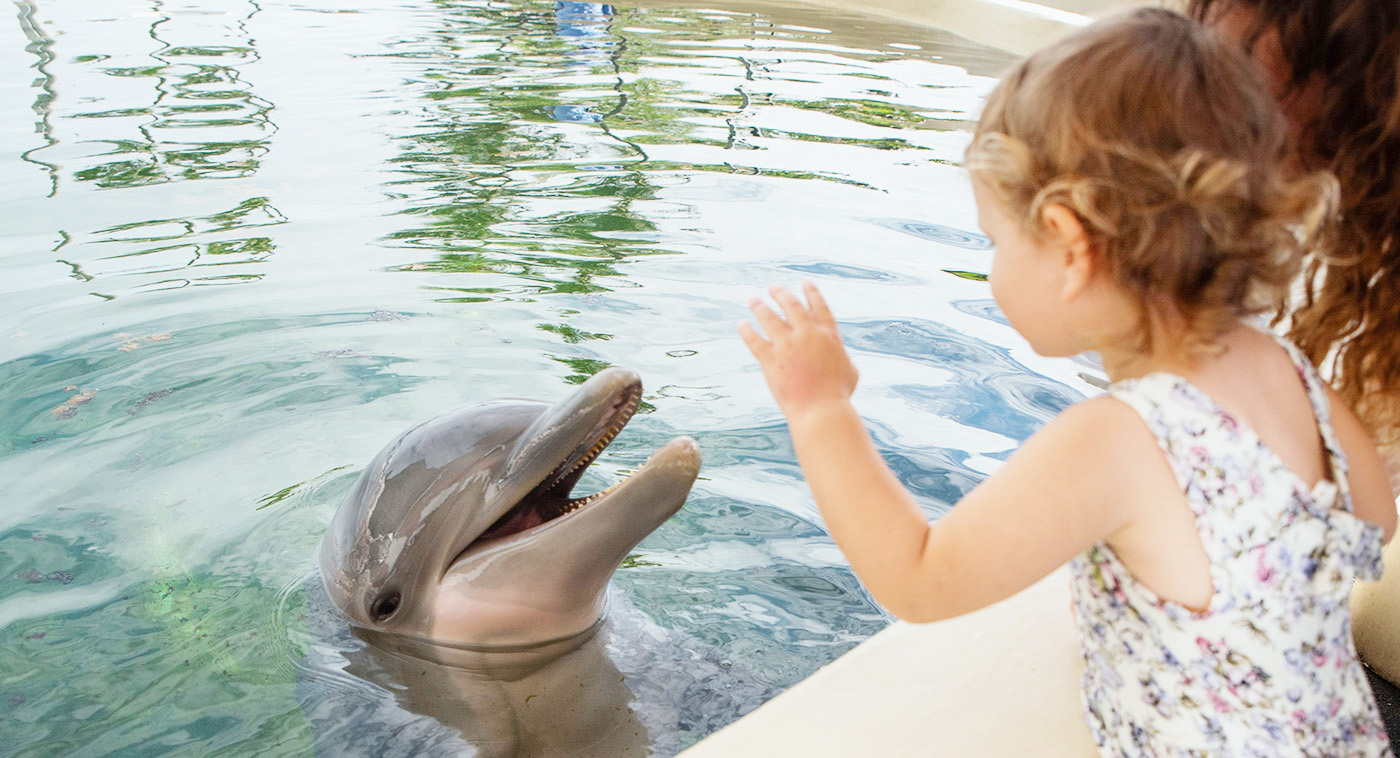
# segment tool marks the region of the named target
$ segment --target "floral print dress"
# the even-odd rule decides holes
[[[1291,756],[1391,758],[1393,754],[1372,693],[1352,641],[1348,601],[1352,578],[1378,579],[1381,569],[1382,530],[1353,516],[1345,477],[1347,465],[1331,427],[1326,392],[1313,367],[1292,345],[1283,342],[1306,384],[1332,473],[1310,490],[1249,430],[1182,377],[1161,372],[1111,385],[1110,394],[1138,411],[1156,437],[1190,503],[1210,565],[1215,594],[1208,608],[1198,612],[1157,596],[1133,577],[1107,544],[1100,543],[1071,561],[1074,607],[1085,664],[1082,693],[1087,722],[1103,756],[1254,758]]]

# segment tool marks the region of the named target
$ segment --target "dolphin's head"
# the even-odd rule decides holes
[[[410,429],[385,448],[367,468],[339,508],[319,548],[321,573],[331,598],[356,627],[441,643],[530,646],[578,635],[594,626],[602,615],[605,587],[615,569],[636,544],[681,507],[701,467],[698,446],[687,436],[670,441],[630,477],[604,491],[580,499],[570,498],[572,488],[588,466],[635,413],[641,398],[640,378],[628,369],[612,368],[597,373],[567,399],[555,405],[524,401],[486,402],[443,415]]]

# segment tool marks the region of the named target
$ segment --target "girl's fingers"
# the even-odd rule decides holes
[[[802,289],[810,311],[814,319],[827,323],[834,323],[834,318],[828,306],[816,286],[811,280],[802,281]]]
[[[786,316],[794,325],[803,324],[808,321],[809,315],[807,308],[796,295],[777,285],[773,285],[770,289],[770,294],[783,309]]]
[[[747,322],[739,322],[738,331],[742,341],[756,358],[762,361],[771,345],[766,339],[759,335],[752,325]]]
[[[751,311],[760,325],[770,338],[789,328],[788,324],[764,302],[757,297],[750,299],[749,306]]]

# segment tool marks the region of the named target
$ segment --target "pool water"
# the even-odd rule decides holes
[[[628,365],[644,377],[645,407],[580,485],[601,489],[679,433],[698,439],[706,464],[685,509],[636,548],[613,581],[631,608],[667,632],[716,650],[776,693],[890,623],[848,569],[820,522],[760,373],[734,333],[749,297],[768,283],[819,282],[863,373],[856,400],[886,458],[933,518],[944,512],[1054,412],[1091,391],[1092,367],[1036,358],[1000,317],[984,281],[989,259],[959,162],[979,103],[1012,56],[939,31],[842,13],[756,4],[617,6],[523,0],[144,0],[21,1],[0,42],[0,475],[0,750],[27,755],[302,755],[316,739],[296,690],[318,641],[305,612],[314,550],[341,497],[374,453],[412,423],[476,400],[509,397],[556,401],[601,366]],[[668,744],[684,747],[740,714],[723,700],[690,699]]]

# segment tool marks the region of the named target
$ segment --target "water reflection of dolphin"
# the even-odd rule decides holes
[[[444,415],[413,428],[386,447],[361,476],[337,512],[320,547],[319,560],[326,596],[347,617],[362,643],[347,646],[345,671],[391,691],[404,708],[454,727],[479,756],[647,756],[653,740],[632,706],[638,698],[609,657],[616,648],[616,634],[599,634],[610,576],[634,546],[681,507],[699,471],[700,455],[694,440],[684,437],[668,442],[628,479],[594,496],[570,498],[572,487],[638,408],[642,389],[635,373],[616,368],[601,371],[558,405],[517,401],[487,402]],[[358,719],[352,707],[340,716]]]

